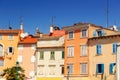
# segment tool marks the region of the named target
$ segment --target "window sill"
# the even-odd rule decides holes
[[[79,56],[82,57],[88,57],[88,55],[83,55],[85,56]]]
[[[115,75],[115,73],[110,73],[110,75]]]
[[[116,55],[118,53],[112,53],[112,55]]]
[[[73,56],[69,56],[66,58],[73,58]]]
[[[68,41],[73,40],[75,39],[73,38],[71,39],[67,39]]]
[[[97,73],[97,75],[103,75],[105,73]]]
[[[79,37],[82,38],[89,38],[87,36],[85,37]]]
[[[96,54],[96,56],[101,56],[103,54]]]

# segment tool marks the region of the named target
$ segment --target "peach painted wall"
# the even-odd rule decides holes
[[[34,71],[35,67],[34,65],[36,64],[34,62],[31,62],[31,58],[32,58],[32,56],[34,56],[35,53],[35,51],[36,50],[35,47],[32,47],[33,44],[21,44],[23,47],[22,49],[19,49],[18,53],[19,53],[18,56],[22,56],[22,62],[20,62],[20,66],[25,70],[25,75],[26,75],[26,77],[31,77],[29,75],[31,71]],[[20,44],[19,44],[20,45]]]

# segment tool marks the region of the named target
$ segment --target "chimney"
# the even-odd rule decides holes
[[[53,33],[53,25],[51,25],[50,28],[50,33]]]

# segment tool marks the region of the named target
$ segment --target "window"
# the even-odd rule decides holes
[[[117,43],[113,43],[112,46],[112,51],[113,53],[117,53]]]
[[[81,56],[86,56],[87,54],[87,46],[85,45],[81,45]]]
[[[94,37],[100,36],[104,36],[105,34],[104,30],[96,30],[98,31],[94,31],[93,34]]]
[[[82,37],[87,37],[87,30],[86,29],[82,29]]]
[[[3,56],[4,52],[3,54],[3,47],[4,46],[0,45],[0,56]]]
[[[18,55],[18,62],[21,63],[23,58],[23,56],[22,55]]]
[[[68,57],[73,57],[74,55],[74,47],[73,46],[69,46],[68,49]]]
[[[43,60],[44,58],[44,51],[40,51],[40,60]]]
[[[64,74],[64,66],[62,64],[61,69],[61,74]]]
[[[71,32],[68,32],[68,35],[69,39],[73,39],[74,38],[74,34],[73,31],[69,31]]]
[[[55,65],[50,65],[49,67],[50,71],[49,74],[51,75],[55,75]]]
[[[0,35],[0,40],[2,40],[3,39],[3,35],[1,33]]]
[[[4,66],[4,60],[0,60],[0,66]]]
[[[70,64],[67,66],[69,74],[73,74],[73,64]]]
[[[44,65],[38,65],[38,75],[43,75],[44,73]]]
[[[99,75],[100,72],[100,74],[104,73],[104,64],[97,64],[96,67],[96,71]]]
[[[101,46],[102,48],[101,44],[98,44],[96,47],[97,56],[98,55],[102,54],[101,53]]]
[[[87,72],[87,64],[85,63],[81,63],[81,69],[80,67],[81,71],[81,74],[86,74]]]
[[[12,47],[8,47],[7,50],[8,55],[9,54],[13,54],[14,52],[14,48]]]
[[[115,67],[116,63],[111,63],[109,68],[110,74],[114,74],[115,70]]]
[[[56,59],[55,58],[55,54],[54,51],[51,51],[50,58],[52,60]]]
[[[62,59],[64,59],[64,51],[62,51]]]
[[[14,37],[13,34],[9,34],[9,40],[13,40]]]

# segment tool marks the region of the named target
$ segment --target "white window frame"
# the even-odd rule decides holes
[[[80,47],[81,51],[80,56],[87,56],[87,45],[85,43],[84,45],[80,45]]]
[[[14,39],[14,35],[13,34],[9,34],[8,36],[8,40],[13,40]]]
[[[74,31],[69,31],[68,33],[68,39],[75,39],[74,38]],[[73,37],[71,38],[70,38],[70,34],[69,33],[72,32],[73,32]]]
[[[84,38],[88,36],[88,34],[87,29],[81,29],[81,38]],[[86,33],[85,34],[87,35],[83,36],[83,30],[86,30]]]
[[[7,46],[7,51],[8,55],[10,55],[14,53],[14,47],[10,46],[8,48]],[[10,48],[12,48],[12,52],[10,52]]]
[[[69,74],[73,74],[74,72],[74,68],[73,64],[69,64],[68,63],[67,68],[69,67],[69,69],[67,69],[67,74],[69,71]]]
[[[87,74],[87,68],[88,64],[86,63],[80,63],[80,74]],[[84,71],[84,69],[85,69],[85,70]]]
[[[68,46],[68,57],[73,57],[74,55],[74,46]]]

